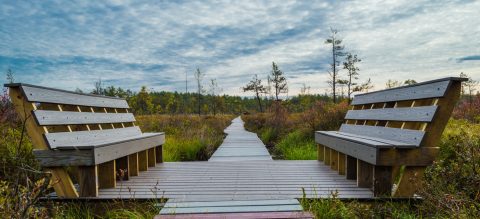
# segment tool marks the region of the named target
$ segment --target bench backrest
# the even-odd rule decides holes
[[[461,88],[461,82],[467,80],[464,78],[445,78],[436,80],[419,83],[412,85],[356,95],[351,104],[351,110],[348,111],[345,118],[346,122],[341,126],[340,131],[348,133],[390,140],[404,143],[403,146],[410,147],[426,146],[433,147],[435,146],[449,118],[455,104],[458,99]]]
[[[86,146],[111,140],[113,138],[120,139],[138,135],[142,133],[139,127],[135,125],[135,119],[132,113],[129,112],[129,105],[125,99],[110,97],[84,94],[26,84],[21,84],[17,83],[4,85],[10,89],[11,98],[23,99],[21,104],[17,104],[16,108],[20,107],[24,110],[17,109],[18,112],[24,111],[23,119],[31,117],[34,121],[27,123],[27,130],[30,136],[37,141],[34,145],[40,149],[75,149],[83,149],[79,146]]]

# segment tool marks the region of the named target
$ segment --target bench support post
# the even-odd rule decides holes
[[[357,159],[357,186],[363,188],[372,188],[373,184],[373,173],[374,167],[373,165],[363,161],[359,159]]]
[[[79,166],[78,169],[79,191],[79,196],[82,197],[97,197],[98,195],[98,175],[97,166]]]
[[[332,170],[338,171],[338,151],[337,151],[333,149],[331,149],[330,152],[330,166]]]
[[[338,152],[338,173],[341,175],[345,175],[346,169],[345,164],[346,166],[346,155],[340,152]]]
[[[163,161],[163,150],[162,152],[163,147],[164,146],[160,145],[155,148],[156,158],[156,163],[162,163]]]
[[[98,165],[98,180],[99,188],[114,188],[116,185],[116,175],[115,160],[111,161],[109,161]]]
[[[135,154],[128,155],[129,163],[129,175],[132,176],[138,176],[139,171],[138,154],[139,153],[133,153]]]
[[[330,166],[331,160],[330,162],[330,157],[331,149],[327,147],[324,147],[325,151],[324,149],[324,164]]]
[[[375,197],[382,196],[389,196],[391,195],[393,175],[392,174],[392,167],[388,166],[375,166],[374,169],[374,183],[373,188]]]
[[[357,159],[351,156],[347,155],[346,156],[346,167],[345,171],[346,179],[352,180],[356,180],[357,178]]]
[[[318,144],[317,145],[317,160],[320,161],[324,161],[324,156],[325,146]]]
[[[146,150],[138,152],[138,159],[139,171],[144,171],[148,170],[148,152],[149,151]]]
[[[156,155],[155,148],[151,148],[147,150],[148,152],[148,167],[155,167],[156,163]]]

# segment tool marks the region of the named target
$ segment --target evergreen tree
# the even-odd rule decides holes
[[[330,68],[329,73],[330,79],[326,82],[331,86],[333,97],[333,102],[336,103],[337,101],[336,88],[337,90],[336,85],[338,81],[338,73],[339,69],[337,68],[340,64],[340,57],[345,56],[345,53],[343,53],[344,47],[342,44],[342,40],[337,37],[338,32],[336,29],[330,28],[331,32],[331,34],[329,38],[325,41],[325,44],[331,44],[332,48],[332,63],[330,64]]]
[[[268,80],[274,90],[275,98],[276,101],[279,101],[279,95],[282,93],[287,93],[288,91],[287,82],[283,72],[278,67],[275,62],[272,62],[272,69],[271,73],[268,78]]]

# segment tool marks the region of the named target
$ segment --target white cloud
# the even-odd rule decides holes
[[[179,3],[175,2],[162,2],[112,1],[104,3],[90,2],[14,2],[0,5],[0,68],[10,67],[17,71],[17,78],[27,82],[53,86],[51,82],[57,82],[58,87],[70,89],[91,87],[94,81],[101,78],[115,85],[137,90],[143,84],[158,90],[183,90],[185,73],[199,67],[207,74],[207,78],[217,78],[225,93],[243,95],[238,88],[247,83],[253,74],[266,75],[270,70],[272,61],[276,61],[285,72],[290,83],[290,94],[298,93],[302,83],[306,83],[314,92],[325,93],[330,48],[323,43],[329,34],[329,27],[334,26],[338,28],[348,50],[358,54],[363,60],[360,66],[363,79],[371,77],[377,89],[383,88],[387,79],[403,80],[411,77],[418,81],[456,75],[463,71],[480,81],[480,61],[456,61],[462,57],[480,54],[480,14],[480,1],[467,2],[447,1],[438,2],[422,1],[369,1],[346,2],[304,1],[247,1],[231,2],[227,1]]]

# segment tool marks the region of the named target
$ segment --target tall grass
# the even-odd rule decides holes
[[[232,115],[203,116],[191,115],[144,115],[136,117],[139,125],[144,132],[165,132],[166,136],[166,141],[163,147],[163,151],[164,161],[184,161],[207,160],[213,153],[219,145],[223,142],[224,134],[223,130],[230,124],[233,117]]]

